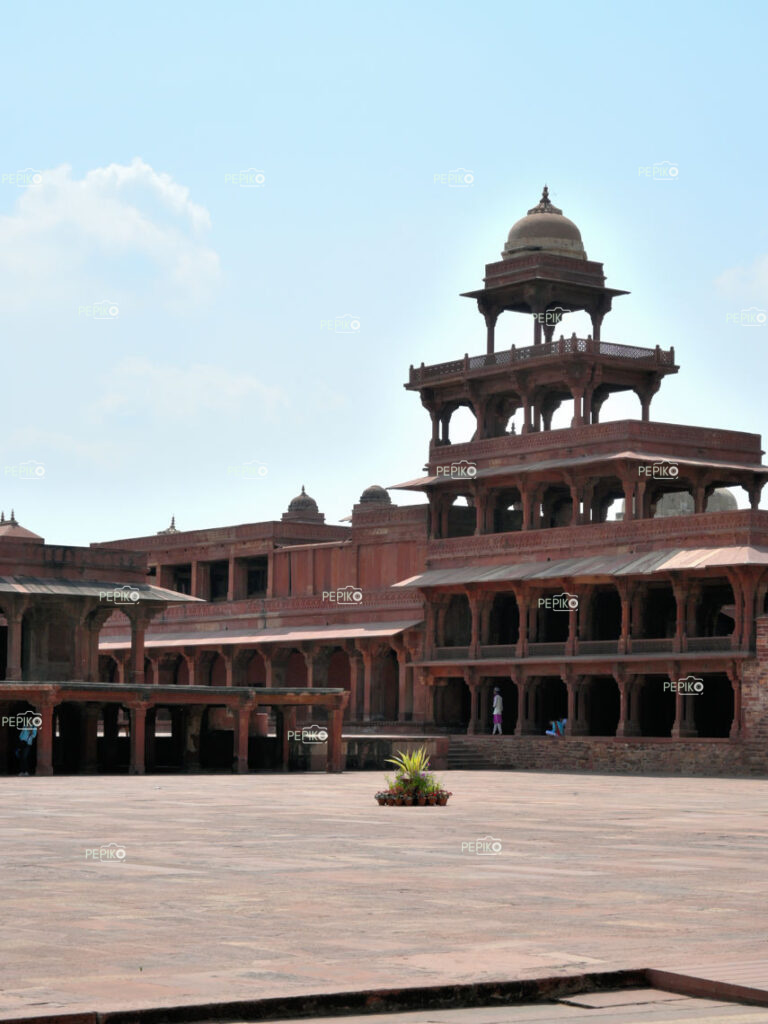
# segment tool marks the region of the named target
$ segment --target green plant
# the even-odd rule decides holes
[[[421,747],[414,751],[410,752],[398,751],[394,757],[387,759],[387,763],[394,764],[398,770],[398,773],[405,775],[412,779],[417,775],[428,771],[429,767],[429,756],[425,747]]]

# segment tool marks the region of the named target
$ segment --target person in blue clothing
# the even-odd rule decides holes
[[[21,729],[19,740],[19,747],[16,752],[20,762],[20,776],[29,776],[28,766],[29,756],[38,731],[35,727]]]

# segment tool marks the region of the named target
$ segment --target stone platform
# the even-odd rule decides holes
[[[380,774],[6,778],[0,780],[3,873],[1,1019],[86,1011],[203,1003],[379,988],[536,978],[633,968],[716,976],[724,986],[738,977],[767,990],[768,880],[764,865],[768,826],[768,781],[756,779],[695,779],[502,772],[444,772],[452,797],[447,807],[381,808],[372,799],[383,778]]]

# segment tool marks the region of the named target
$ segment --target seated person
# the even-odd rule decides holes
[[[545,734],[549,736],[564,737],[565,733],[565,728],[568,720],[564,718],[557,720],[550,721],[551,729],[546,731]]]

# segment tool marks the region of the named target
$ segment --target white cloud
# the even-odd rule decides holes
[[[118,303],[129,295],[134,304],[162,301],[182,309],[207,298],[219,275],[219,256],[203,242],[202,235],[210,226],[210,215],[204,207],[190,201],[189,190],[136,157],[129,166],[114,164],[87,172],[82,179],[73,179],[71,167],[66,165],[42,172],[42,183],[13,192],[17,199],[14,212],[0,217],[0,302],[6,312],[65,305],[74,308],[109,294]]]
[[[768,255],[763,255],[758,257],[749,264],[727,269],[716,279],[715,284],[718,290],[724,295],[731,298],[753,302],[765,302],[768,298]]]
[[[128,358],[110,371],[104,383],[102,396],[91,408],[91,415],[101,420],[114,415],[134,415],[148,411],[158,418],[191,419],[205,412],[240,414],[244,405],[272,416],[278,407],[288,404],[282,389],[267,386],[256,377],[243,373],[234,373],[213,365],[195,364],[185,367],[156,364],[142,358]]]

